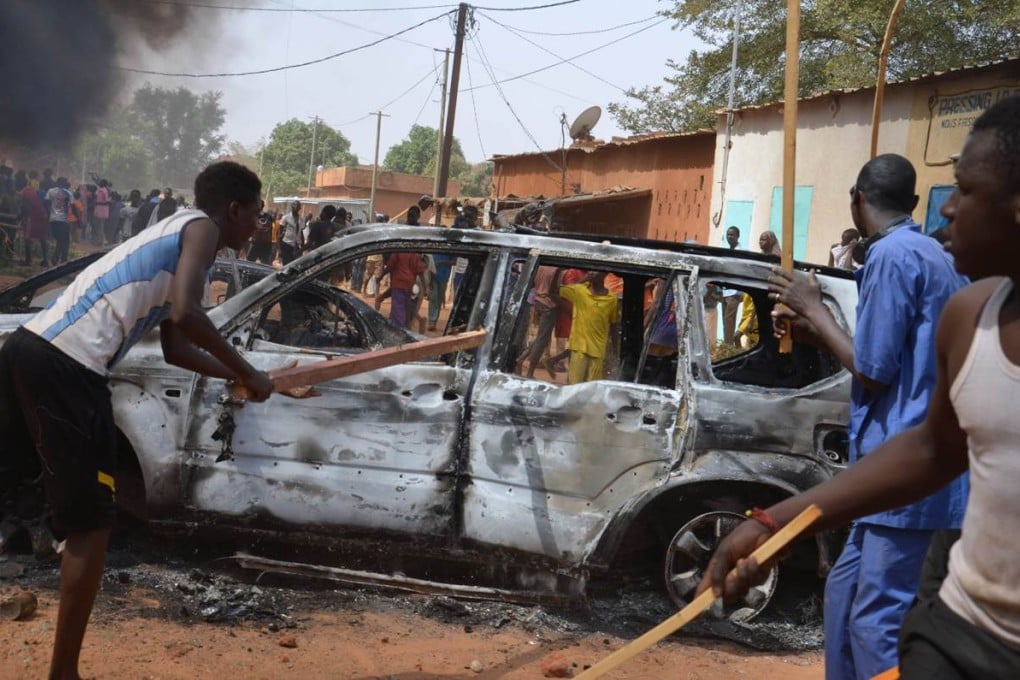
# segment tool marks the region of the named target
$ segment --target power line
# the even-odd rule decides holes
[[[302,8],[294,8],[293,4],[288,7],[280,0],[268,0],[274,4],[283,6],[279,11],[295,9],[310,13],[324,20],[352,28],[357,30],[375,35],[384,36],[386,33],[359,25],[339,18],[322,13],[322,10],[306,10]],[[400,38],[398,42],[403,42],[412,45],[431,50],[435,50],[438,48],[405,38]],[[451,5],[443,5],[435,7],[448,7]]]
[[[270,8],[254,6],[236,6],[197,2],[187,2],[180,0],[135,0],[150,4],[154,4],[189,8],[271,13],[354,13],[407,11],[435,9],[457,8],[456,4],[428,5],[397,7],[328,8],[319,9],[305,8]]]
[[[416,88],[431,75],[435,74],[439,66],[435,66],[431,69],[421,78],[406,90],[396,97],[378,108],[377,110],[382,110],[386,109],[407,95]]]
[[[470,65],[470,60],[466,60],[469,89],[471,95],[475,126],[479,144],[484,158],[488,160],[488,155],[485,151],[479,124],[478,117],[477,106],[473,89],[471,86],[473,86],[472,75]]]
[[[445,17],[451,12],[446,12],[376,40],[351,49],[345,50],[323,57],[299,63],[277,67],[243,72],[215,73],[206,74],[184,73],[172,73],[119,66],[120,70],[130,72],[149,75],[190,78],[205,78],[259,75],[295,69],[328,61],[375,46]]]
[[[582,1],[580,0],[561,0],[563,1],[540,5],[524,7],[483,7],[473,6],[474,10],[495,11],[502,11],[511,12],[526,11],[549,8],[572,4]]]
[[[556,62],[528,72],[493,82],[491,84],[475,86],[479,89],[513,81],[556,67],[560,65],[601,50],[648,30],[656,27],[671,19],[667,17],[659,21],[604,44],[588,50],[568,58],[562,59]]]
[[[485,67],[492,82],[500,96],[521,128],[546,160],[548,163],[558,171],[562,170],[560,166],[544,151],[534,136],[520,118],[513,108],[509,100],[506,96],[495,75],[483,47],[477,37],[477,31],[472,36],[472,43],[476,50],[484,67]]]
[[[564,58],[540,44],[523,35],[514,29],[483,13],[482,16],[491,21],[535,47],[558,59],[564,60]],[[578,70],[618,90],[622,93],[626,93],[625,89],[613,83],[585,68],[577,64],[573,63],[570,59],[566,59],[565,62],[572,66]]]
[[[657,14],[642,19],[604,28],[578,31],[560,32],[549,32],[530,30],[517,27],[503,26],[521,33],[533,35],[561,37],[587,35],[611,32],[622,28],[650,22],[661,16]]]
[[[435,80],[434,80],[429,92],[423,102],[412,124],[412,128],[417,125],[427,105],[431,101],[431,97],[435,89],[439,82],[438,74]]]

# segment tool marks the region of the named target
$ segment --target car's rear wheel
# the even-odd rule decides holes
[[[721,540],[745,519],[741,514],[725,511],[713,511],[696,516],[681,527],[670,540],[664,559],[664,579],[667,592],[672,601],[680,608],[691,602],[711,557]],[[747,622],[765,609],[774,594],[778,581],[778,567],[773,565],[764,581],[759,585],[754,587],[735,605],[724,606],[724,616],[734,622]]]

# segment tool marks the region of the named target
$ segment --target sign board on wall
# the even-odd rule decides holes
[[[1000,100],[1014,94],[1020,94],[1020,87],[1007,86],[982,89],[977,89],[956,93],[937,94],[929,99],[929,111],[928,130],[925,146],[924,161],[926,165],[946,165],[950,163],[949,156],[959,152],[975,120],[988,108]]]

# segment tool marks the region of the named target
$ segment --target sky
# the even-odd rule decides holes
[[[121,56],[121,66],[176,73],[231,73],[275,68],[313,60],[369,43],[443,14],[450,14],[372,47],[309,66],[256,75],[185,78],[150,75],[129,75],[128,90],[147,82],[160,87],[185,86],[195,91],[220,90],[226,114],[225,135],[250,147],[269,135],[275,124],[293,118],[311,121],[316,115],[348,137],[362,165],[373,161],[376,130],[374,111],[383,110],[379,162],[389,147],[401,141],[414,123],[438,127],[443,48],[453,49],[456,5],[443,0],[263,0],[257,7],[277,10],[340,9],[369,11],[323,12],[292,11],[274,12],[194,8],[197,25],[163,53],[144,50]],[[590,105],[604,110],[592,134],[603,139],[626,134],[607,111],[607,103],[625,101],[625,88],[661,84],[670,58],[681,61],[700,44],[690,31],[673,30],[673,22],[656,14],[672,5],[654,0],[581,0],[554,8],[519,10],[557,0],[478,0],[461,70],[455,132],[469,161],[478,162],[494,155],[556,149],[561,145],[561,115],[570,122]],[[492,82],[535,71],[591,50],[596,51],[531,75],[493,86]],[[202,0],[209,5],[230,5],[236,0]]]

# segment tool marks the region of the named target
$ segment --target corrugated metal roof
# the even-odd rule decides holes
[[[674,139],[707,135],[715,136],[716,130],[706,128],[685,132],[658,132],[648,133],[626,137],[612,137],[609,142],[601,140],[574,142],[566,151],[582,151],[586,153],[593,153],[605,149],[609,149]],[[562,153],[561,149],[531,152],[516,154],[494,154],[490,160],[494,161],[515,158],[523,158],[547,155],[555,157]]]
[[[958,67],[922,74],[896,81],[887,81],[886,88],[893,88],[908,85],[913,85],[938,79],[948,74],[961,74],[966,72],[1004,65],[1014,64],[1020,66],[1020,54],[988,61],[962,65]],[[836,95],[849,94],[875,89],[875,85],[863,86],[865,87],[847,88],[841,88],[815,93],[798,99],[799,102],[806,102]],[[735,108],[735,112],[779,108],[783,107],[783,100],[772,102]],[[726,113],[726,109],[718,109],[717,114],[722,115]]]

